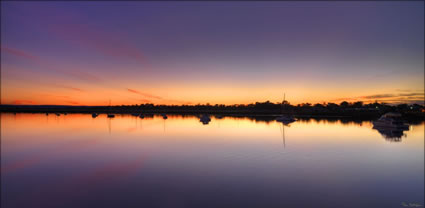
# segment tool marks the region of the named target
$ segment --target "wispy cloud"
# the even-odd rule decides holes
[[[395,89],[395,91],[404,92],[424,92],[424,89]]]
[[[36,104],[36,102],[29,100],[16,100],[12,101],[12,104],[18,105],[27,104]]]
[[[373,101],[392,103],[419,103],[423,104],[424,102],[424,93],[422,92],[414,92],[410,93],[392,93],[378,94],[362,96],[347,98],[339,98],[331,101],[349,101],[351,102],[356,101],[375,102]]]
[[[54,87],[66,89],[78,92],[84,92],[84,90],[80,88],[72,86],[60,84],[50,84],[50,86],[54,86]]]
[[[145,99],[137,99],[137,101],[147,103],[151,103],[151,100]]]
[[[39,58],[25,51],[20,50],[15,48],[12,48],[1,46],[1,50],[13,55],[23,58],[28,59],[32,61],[39,61]]]
[[[63,95],[58,95],[48,94],[42,93],[44,94],[39,94],[40,96],[44,96],[55,97],[68,99],[71,97]]]
[[[82,92],[85,91],[79,88],[69,87],[69,89],[76,91]]]
[[[154,95],[147,93],[141,92],[137,90],[127,88],[127,91],[133,93],[144,96],[145,97],[157,99],[162,99],[162,97],[155,95]]]
[[[141,95],[148,98],[153,98],[159,100],[159,102],[168,104],[172,103],[177,104],[183,104],[187,105],[192,104],[194,103],[186,101],[170,99],[166,99],[162,97],[155,95],[154,95],[147,93],[141,92],[137,90],[127,88],[127,91],[136,94]],[[150,103],[151,101],[152,100],[144,99],[137,99],[137,101],[145,102],[146,103]]]
[[[399,96],[424,96],[424,93],[400,93]]]
[[[357,97],[356,99],[362,98],[363,99],[371,99],[384,98],[388,98],[397,97],[397,95],[393,94],[374,94],[376,95],[372,95]]]

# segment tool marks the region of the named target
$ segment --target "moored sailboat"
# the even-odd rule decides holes
[[[293,116],[289,114],[284,112],[284,106],[286,102],[285,98],[285,94],[284,93],[284,98],[282,102],[282,106],[281,111],[282,115],[277,118],[276,117],[276,121],[281,122],[285,124],[288,124],[296,121],[296,120]]]

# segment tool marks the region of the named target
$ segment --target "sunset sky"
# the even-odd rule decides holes
[[[107,105],[111,99],[113,105],[150,103],[159,104],[244,104],[260,101],[281,102],[285,91],[287,100],[293,104],[308,102],[313,103],[351,101],[361,100],[367,102],[378,100],[393,103],[424,103],[424,2],[225,2],[93,2],[55,2],[41,1],[37,2],[1,2],[1,104],[103,105]]]

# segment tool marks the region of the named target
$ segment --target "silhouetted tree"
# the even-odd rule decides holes
[[[356,108],[362,108],[363,106],[363,102],[361,101],[360,101],[353,103],[353,105],[352,106]]]
[[[339,106],[337,104],[333,103],[327,103],[326,107],[330,110],[335,110],[339,108]]]
[[[346,108],[350,105],[349,104],[347,101],[344,101],[340,103],[340,106]]]

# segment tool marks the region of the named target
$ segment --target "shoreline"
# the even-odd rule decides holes
[[[166,113],[169,116],[188,116],[199,117],[203,114],[208,114],[212,117],[214,117],[217,119],[222,119],[226,117],[241,118],[246,118],[251,119],[257,121],[263,121],[268,122],[275,121],[277,117],[281,116],[281,114],[262,114],[224,113],[175,113]],[[363,116],[356,116],[338,115],[340,116],[332,115],[298,115],[294,114],[293,117],[301,121],[312,120],[310,119],[321,121],[319,120],[338,121],[348,121],[353,122],[372,121],[377,119],[380,117]],[[46,113],[54,115],[55,114],[59,114],[63,116],[69,114],[85,114],[90,115],[93,113],[97,113],[100,115],[106,115],[110,113],[113,114],[123,116],[131,116],[138,117],[134,115],[131,115],[135,113],[119,112],[61,112],[57,111],[53,112],[45,112],[27,111],[23,112],[15,111],[4,111],[0,110],[0,114],[46,114]],[[421,117],[405,117],[404,118],[408,123],[417,124],[424,122],[425,118]],[[147,112],[145,113],[139,113],[144,115],[144,117],[151,118],[155,116],[160,116],[165,113],[158,112]]]
[[[269,117],[269,118],[281,116],[283,114],[290,114],[297,118],[303,119],[314,118],[347,119],[373,120],[377,119],[382,115],[389,112],[396,112],[401,113],[403,118],[407,120],[416,120],[425,121],[425,112],[403,111],[395,111],[392,109],[387,109],[381,110],[366,108],[351,108],[334,110],[322,109],[319,110],[315,109],[299,109],[295,108],[290,111],[283,112],[279,109],[247,108],[229,107],[225,109],[219,109],[213,106],[202,106],[198,107],[192,106],[188,107],[182,106],[153,106],[149,107],[129,106],[49,106],[30,106],[8,105],[0,105],[0,113],[53,113],[68,114],[75,113],[90,114],[94,113],[101,114],[145,114],[143,115],[152,114],[187,115],[198,115],[207,114],[221,116],[246,117]]]

